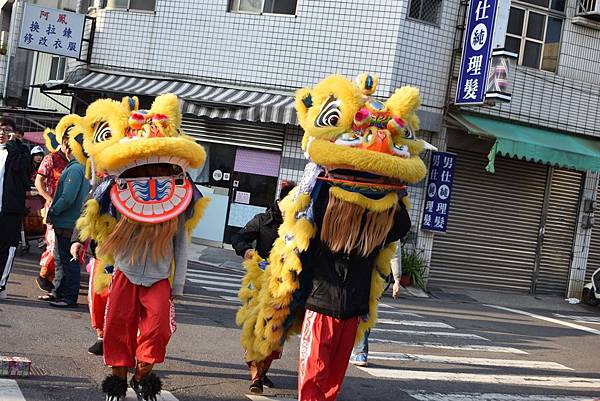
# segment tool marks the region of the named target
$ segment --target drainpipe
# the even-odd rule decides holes
[[[6,107],[7,101],[7,85],[8,87],[10,69],[12,57],[13,45],[13,41],[15,33],[17,29],[15,25],[16,15],[19,9],[20,0],[15,0],[12,7],[11,18],[9,30],[9,34],[7,54],[8,56],[4,80],[4,84],[2,102]]]

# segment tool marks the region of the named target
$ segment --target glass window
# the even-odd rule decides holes
[[[542,51],[542,44],[527,40],[526,39],[524,48],[522,61],[522,65],[534,68],[540,68],[540,59]]]
[[[552,72],[557,72],[559,49],[563,18],[536,10],[531,10],[518,7],[511,7],[507,32],[505,40],[505,48],[509,51],[519,54],[519,64],[525,66],[544,70]]]
[[[559,49],[562,26],[562,19],[553,17],[549,17],[548,22],[542,58],[542,63],[541,68],[544,70],[553,72],[557,69]]]
[[[271,14],[294,15],[296,14],[297,0],[230,0],[230,12],[239,12],[259,14]]]
[[[526,36],[532,39],[543,40],[546,19],[545,15],[533,12],[529,12],[529,16],[527,28],[527,32]]]
[[[107,0],[106,6],[107,8],[128,9],[134,10],[155,11],[156,0]]]
[[[434,24],[438,24],[441,11],[442,4],[442,0],[411,0],[408,11],[408,17],[414,19]]]
[[[62,57],[54,56],[51,61],[49,80],[54,81],[60,81],[64,80],[65,75],[66,63],[66,58]]]
[[[564,0],[551,0],[551,3],[550,8],[557,11],[564,12],[565,10],[565,5],[566,1]]]
[[[507,32],[512,34],[521,36],[522,34],[525,14],[525,10],[519,8],[511,7],[509,19]]]

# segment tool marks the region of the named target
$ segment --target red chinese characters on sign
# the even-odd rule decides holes
[[[61,23],[66,25],[67,23],[66,18],[66,14],[59,14],[58,16],[57,23]]]
[[[49,16],[49,12],[47,11],[40,11],[40,17],[38,18],[46,20],[47,21]]]

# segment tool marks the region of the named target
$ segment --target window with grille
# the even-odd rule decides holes
[[[409,7],[408,14],[409,18],[433,24],[438,25],[440,19],[442,4],[442,0],[411,0]]]
[[[106,8],[119,9],[135,10],[148,11],[155,11],[156,5],[156,0],[106,0]]]
[[[557,71],[560,42],[564,17],[565,0],[530,0],[526,1],[514,2],[511,6],[505,45],[506,50],[519,54],[518,64],[551,72]]]
[[[297,0],[230,0],[229,11],[232,12],[258,14],[269,14],[292,15],[296,15]]]

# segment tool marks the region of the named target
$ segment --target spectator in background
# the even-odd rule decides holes
[[[46,200],[45,210],[45,214],[47,217],[48,210],[55,194],[60,176],[68,163],[65,153],[68,146],[68,137],[64,135],[59,150],[44,157],[38,170],[35,180],[35,186],[40,195]],[[45,234],[46,249],[42,254],[40,261],[40,271],[39,275],[36,279],[36,283],[42,291],[51,292],[54,288],[53,282],[55,274],[55,263],[53,253],[55,242],[55,234],[51,225],[46,220],[46,236]]]
[[[0,122],[0,228],[3,232],[0,236],[0,299],[5,299],[7,295],[6,287],[13,263],[15,253],[18,245],[22,219],[25,213],[25,195],[29,187],[29,150],[14,134],[16,130],[16,124],[12,119],[1,117]],[[9,137],[14,139],[9,141]]]
[[[89,193],[90,185],[85,176],[85,168],[73,157],[71,149],[67,146],[65,154],[69,162],[59,180],[54,198],[48,211],[47,220],[53,227],[56,239],[54,252],[56,267],[55,288],[51,296],[50,305],[56,307],[76,307],[80,284],[80,261],[71,257],[70,251],[72,234],[83,204]]]
[[[31,185],[34,186],[38,170],[44,157],[44,151],[42,147],[37,145],[32,148],[30,152],[31,156],[31,175],[30,173],[31,181]]]
[[[283,221],[283,216],[278,203],[289,194],[296,184],[294,182],[284,181],[283,180],[278,198],[265,212],[255,215],[253,219],[248,222],[245,227],[232,237],[232,244],[237,254],[247,260],[251,259],[256,251],[262,259],[267,259],[274,242],[278,236],[278,230]],[[281,358],[281,352],[275,351],[266,359],[258,363],[254,361],[246,362],[250,370],[251,379],[250,392],[260,394],[263,392],[263,385],[270,388],[274,387],[273,383],[266,375],[273,360]]]

